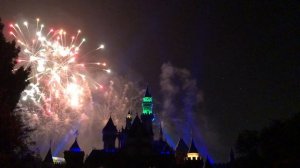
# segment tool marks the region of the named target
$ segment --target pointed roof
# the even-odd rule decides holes
[[[129,134],[142,134],[143,131],[142,131],[144,128],[142,124],[142,122],[139,116],[137,115],[139,114],[137,114],[133,121],[131,126],[129,130]]]
[[[50,147],[47,153],[43,162],[46,163],[53,163],[52,152],[51,151],[51,147]]]
[[[170,153],[169,154],[174,152],[174,151],[170,145],[166,142],[165,141],[162,151],[166,153]]]
[[[149,90],[149,89],[148,85],[146,89],[145,96],[143,97],[152,97]]]
[[[198,151],[194,143],[193,139],[192,139],[190,147],[188,153],[198,153]]]
[[[102,132],[111,132],[116,133],[117,131],[117,129],[113,122],[112,117],[111,119],[111,115],[107,123],[104,127]]]
[[[176,152],[180,152],[187,153],[189,148],[188,147],[182,138],[181,137],[177,144],[176,148]]]
[[[138,115],[139,114],[137,114],[133,121],[132,126],[132,127],[137,126],[141,124],[141,120]]]
[[[77,137],[76,137],[74,142],[70,148],[69,150],[73,152],[80,152],[81,150],[79,146],[77,141]]]

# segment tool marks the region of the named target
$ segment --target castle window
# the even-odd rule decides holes
[[[199,153],[188,153],[187,156],[188,159],[191,160],[198,160],[199,156]]]

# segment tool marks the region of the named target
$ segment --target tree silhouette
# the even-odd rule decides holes
[[[236,149],[238,153],[239,157],[234,161],[234,168],[250,168],[254,167],[258,168],[263,167],[269,167],[273,168],[282,167],[288,168],[293,167],[300,167],[299,153],[300,149],[300,113],[297,113],[296,115],[289,119],[282,121],[275,121],[269,126],[260,131],[252,131],[246,130],[240,133],[237,140]]]
[[[261,152],[264,159],[268,167],[300,167],[300,161],[299,159],[300,155],[299,153],[300,149],[300,112],[291,118],[285,121],[277,121],[273,122],[270,126],[266,128],[261,131]]]
[[[1,135],[0,140],[0,167],[27,167],[22,163],[31,155],[28,149],[28,142],[26,142],[29,130],[24,125],[21,121],[20,117],[15,112],[20,96],[22,92],[28,84],[27,78],[30,70],[26,70],[22,67],[16,70],[14,70],[20,50],[16,45],[15,41],[7,42],[4,36],[3,32],[4,24],[3,25],[0,18],[0,131]]]

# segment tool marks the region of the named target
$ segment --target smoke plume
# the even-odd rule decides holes
[[[202,90],[198,86],[196,79],[194,79],[192,75],[188,69],[180,68],[174,66],[170,63],[166,63],[161,66],[160,83],[161,90],[162,96],[162,111],[161,116],[163,123],[164,131],[165,129],[167,138],[169,136],[169,140],[171,144],[176,144],[179,138],[183,138],[187,144],[190,144],[192,137],[197,144],[198,149],[205,158],[209,153],[207,149],[211,144],[215,144],[216,135],[209,127],[208,120],[205,114],[204,102],[204,98]]]

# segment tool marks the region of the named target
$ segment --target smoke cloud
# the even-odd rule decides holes
[[[163,122],[163,126],[169,140],[171,144],[176,144],[179,138],[183,138],[188,145],[190,144],[192,137],[195,141],[197,146],[203,157],[210,154],[210,148],[218,142],[216,142],[217,138],[215,134],[210,127],[211,127],[208,122],[208,119],[205,113],[204,102],[204,97],[203,92],[198,86],[197,81],[192,75],[188,69],[175,67],[170,63],[166,63],[161,66],[160,83],[161,90],[162,96],[162,108],[161,117]]]

